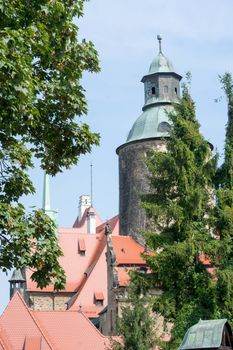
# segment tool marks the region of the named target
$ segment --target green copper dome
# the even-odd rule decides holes
[[[168,73],[175,72],[174,68],[171,62],[164,56],[162,52],[160,52],[157,56],[152,62],[150,66],[148,74],[161,73]]]
[[[176,73],[172,64],[163,54],[161,48],[161,42],[162,38],[158,34],[159,46],[159,52],[156,58],[152,62],[148,73],[144,75],[141,81],[144,83],[144,94],[145,102],[143,108],[142,107],[143,112],[133,125],[128,135],[126,142],[127,143],[134,141],[152,138],[161,138],[169,136],[170,127],[170,123],[167,112],[169,112],[173,110],[172,102],[178,102],[180,95],[180,87],[179,83],[182,77]]]
[[[127,138],[127,142],[143,139],[151,138],[164,137],[169,136],[169,122],[168,118],[167,113],[171,111],[173,107],[169,105],[165,106],[154,106],[149,108],[144,111],[140,117],[136,120],[131,129]]]

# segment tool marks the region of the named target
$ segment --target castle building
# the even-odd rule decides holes
[[[105,335],[114,334],[116,317],[121,314],[121,306],[125,300],[125,288],[129,282],[128,270],[133,269],[147,270],[141,255],[144,249],[140,231],[152,227],[140,205],[140,193],[146,193],[150,191],[147,169],[145,165],[145,158],[153,149],[166,150],[164,141],[169,135],[170,122],[167,114],[172,110],[172,102],[177,101],[180,95],[180,75],[176,73],[171,62],[163,55],[161,48],[161,40],[159,36],[159,53],[152,62],[148,73],[141,79],[144,84],[145,102],[142,115],[136,120],[131,129],[125,143],[117,148],[119,159],[119,215],[112,218],[107,223],[103,222],[91,204],[90,196],[84,195],[80,197],[78,215],[72,228],[58,228],[57,232],[59,244],[63,252],[60,262],[66,273],[66,285],[64,290],[55,292],[52,284],[40,290],[31,279],[32,272],[28,269],[22,272],[14,272],[10,282],[11,288],[10,293],[12,298],[16,292],[20,292],[33,314],[37,315],[36,311],[73,311],[82,313],[96,324],[101,318],[100,329]],[[51,210],[49,192],[49,178],[45,174],[43,205],[44,211],[56,221],[56,212]]]
[[[159,52],[150,65],[149,71],[141,80],[144,84],[144,90],[145,102],[142,110],[143,112],[135,122],[132,127],[125,143],[118,147],[116,151],[119,157],[119,205],[120,235],[130,235],[137,241],[142,242],[140,234],[140,230],[151,228],[151,224],[147,218],[144,210],[140,206],[140,193],[149,193],[150,189],[148,179],[148,172],[145,163],[145,159],[151,152],[154,148],[165,151],[164,139],[169,136],[169,132],[170,122],[167,115],[172,109],[172,102],[176,102],[180,95],[180,81],[182,77],[176,73],[172,64],[165,56],[162,52],[161,45],[161,37],[158,35],[159,45]]]

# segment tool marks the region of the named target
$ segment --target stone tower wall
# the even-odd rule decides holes
[[[119,206],[120,228],[120,235],[131,235],[137,242],[142,243],[142,239],[140,234],[140,230],[149,229],[151,225],[145,213],[144,209],[140,208],[140,193],[148,193],[150,189],[148,178],[148,171],[145,164],[145,159],[148,154],[150,154],[153,149],[158,149],[161,151],[165,151],[165,146],[164,141],[157,139],[148,139],[146,140],[141,140],[122,145],[117,150],[119,157]]]

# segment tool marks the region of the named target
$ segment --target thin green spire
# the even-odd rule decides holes
[[[49,176],[45,171],[44,176],[44,181],[43,196],[43,200],[42,207],[46,212],[51,210],[50,199],[50,181]]]
[[[43,194],[43,198],[42,207],[47,215],[56,223],[57,223],[57,211],[51,209],[50,194],[50,178],[49,176],[45,171],[44,176],[44,181]]]

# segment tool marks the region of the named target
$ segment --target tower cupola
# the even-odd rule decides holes
[[[174,102],[180,97],[180,85],[179,83],[182,77],[176,73],[172,64],[162,52],[161,42],[162,38],[158,35],[159,45],[159,53],[153,60],[150,66],[148,74],[144,75],[141,81],[144,83],[144,94],[145,102],[143,108],[142,107],[143,112],[133,125],[127,137],[127,142],[151,138],[156,138],[167,137],[169,134],[169,122],[167,114],[172,110],[172,102]]]

